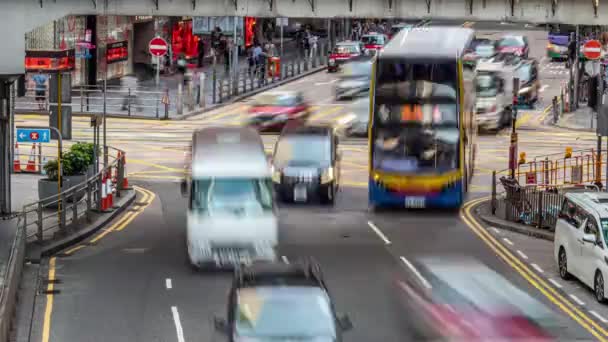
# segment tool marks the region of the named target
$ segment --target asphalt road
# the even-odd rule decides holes
[[[137,206],[126,214],[134,218],[122,224],[120,218],[90,244],[85,243],[49,260],[43,271],[60,280],[53,287],[60,293],[37,297],[32,341],[219,341],[213,332],[212,319],[215,314],[225,315],[229,275],[194,272],[187,263],[185,240],[185,221],[186,203],[179,191],[180,170],[183,165],[183,148],[188,145],[193,128],[218,124],[239,125],[246,103],[238,103],[187,121],[162,123],[137,120],[109,120],[109,143],[127,149],[131,182],[141,187]],[[367,210],[367,142],[359,139],[343,139],[341,148],[344,154],[344,187],[333,208],[310,205],[281,207],[280,253],[289,261],[312,255],[321,263],[338,310],[349,314],[356,328],[346,336],[348,341],[407,341],[415,339],[405,327],[406,313],[398,306],[393,284],[407,270],[400,257],[412,260],[427,254],[447,258],[456,255],[466,255],[480,260],[547,305],[556,313],[554,334],[564,341],[592,340],[592,336],[558,307],[534,285],[497,254],[495,245],[479,238],[479,233],[456,212],[408,211],[372,213]],[[521,150],[529,149],[531,155],[563,150],[564,143],[589,144],[588,137],[555,130],[543,126],[543,108],[558,91],[562,76],[548,77],[550,68],[540,76],[546,79],[543,99],[536,109],[521,112],[520,131]],[[333,102],[334,76],[322,73],[281,87],[287,89],[302,90],[315,107],[314,121],[323,121],[339,124],[349,110],[347,104]],[[490,170],[505,168],[509,136],[504,131],[496,135],[480,135],[476,175],[470,200],[488,194]],[[543,32],[527,31],[533,42],[532,54],[540,59],[544,53]],[[84,121],[75,121],[75,136],[83,140],[90,139],[90,130]],[[34,116],[20,116],[19,123],[33,123],[43,120]],[[271,148],[275,137],[264,136],[266,147]]]

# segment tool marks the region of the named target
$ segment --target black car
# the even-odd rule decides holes
[[[272,178],[275,190],[279,198],[284,201],[305,202],[312,198],[318,198],[323,204],[333,204],[339,185],[341,156],[338,151],[338,137],[333,128],[326,125],[311,125],[305,126],[297,125],[291,126],[287,125],[282,132],[274,148],[272,160]]]
[[[342,334],[353,327],[348,316],[336,314],[330,295],[322,276],[320,267],[313,262],[291,264],[279,263],[258,264],[238,269],[235,273],[229,295],[228,312],[227,319],[216,317],[214,321],[215,329],[228,337],[230,342],[247,341],[304,341],[333,342],[342,341]]]

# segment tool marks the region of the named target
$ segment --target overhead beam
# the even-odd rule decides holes
[[[427,14],[430,14],[431,12],[431,8],[432,0],[426,0],[427,10]]]
[[[600,0],[592,0],[593,3],[594,15],[597,19],[598,16],[599,2],[599,1]]]
[[[232,0],[233,3],[235,8],[235,11],[238,10],[238,0]]]
[[[43,0],[39,0],[40,7],[43,8]]]
[[[393,6],[393,0],[388,0],[388,6],[389,10],[391,10],[392,12]]]
[[[92,3],[94,8],[96,9],[97,7],[97,1],[95,0],[91,0]]]
[[[349,6],[349,12],[352,12],[353,10],[353,0],[348,0]]]
[[[556,13],[558,4],[558,0],[552,0],[551,6],[552,16],[554,17]]]
[[[315,12],[315,0],[308,0],[309,3],[311,7],[312,12]]]
[[[158,12],[159,8],[159,0],[152,0],[152,1],[155,6],[155,8]]]
[[[274,0],[268,0],[269,6],[269,10],[272,11],[273,11],[274,4]]]
[[[467,2],[468,4],[469,14],[472,15],[473,13],[473,4],[474,0],[468,0]]]
[[[195,10],[196,8],[196,0],[193,0],[191,1],[192,5],[192,9]]]

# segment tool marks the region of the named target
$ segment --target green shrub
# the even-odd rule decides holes
[[[69,176],[80,175],[85,174],[88,168],[89,164],[89,160],[88,155],[80,151],[75,152],[70,151],[63,154],[62,162],[63,176]]]
[[[50,181],[58,181],[58,164],[57,160],[50,160],[44,165],[44,169],[46,173],[47,177]]]
[[[80,142],[71,146],[70,151],[71,152],[78,154],[86,159],[87,166],[90,165],[94,164],[95,158],[95,145],[92,143],[84,143]]]

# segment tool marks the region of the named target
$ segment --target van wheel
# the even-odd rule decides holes
[[[567,280],[571,279],[572,277],[567,268],[567,256],[565,251],[563,247],[560,247],[559,253],[558,256],[558,264],[560,276],[562,279]]]
[[[327,188],[327,191],[320,196],[322,205],[323,204],[334,205],[335,203],[335,193],[336,193],[334,184],[332,185]]]
[[[595,275],[594,284],[594,292],[596,299],[599,303],[601,303],[605,302],[604,291],[604,282],[603,277],[601,271],[597,270]]]

